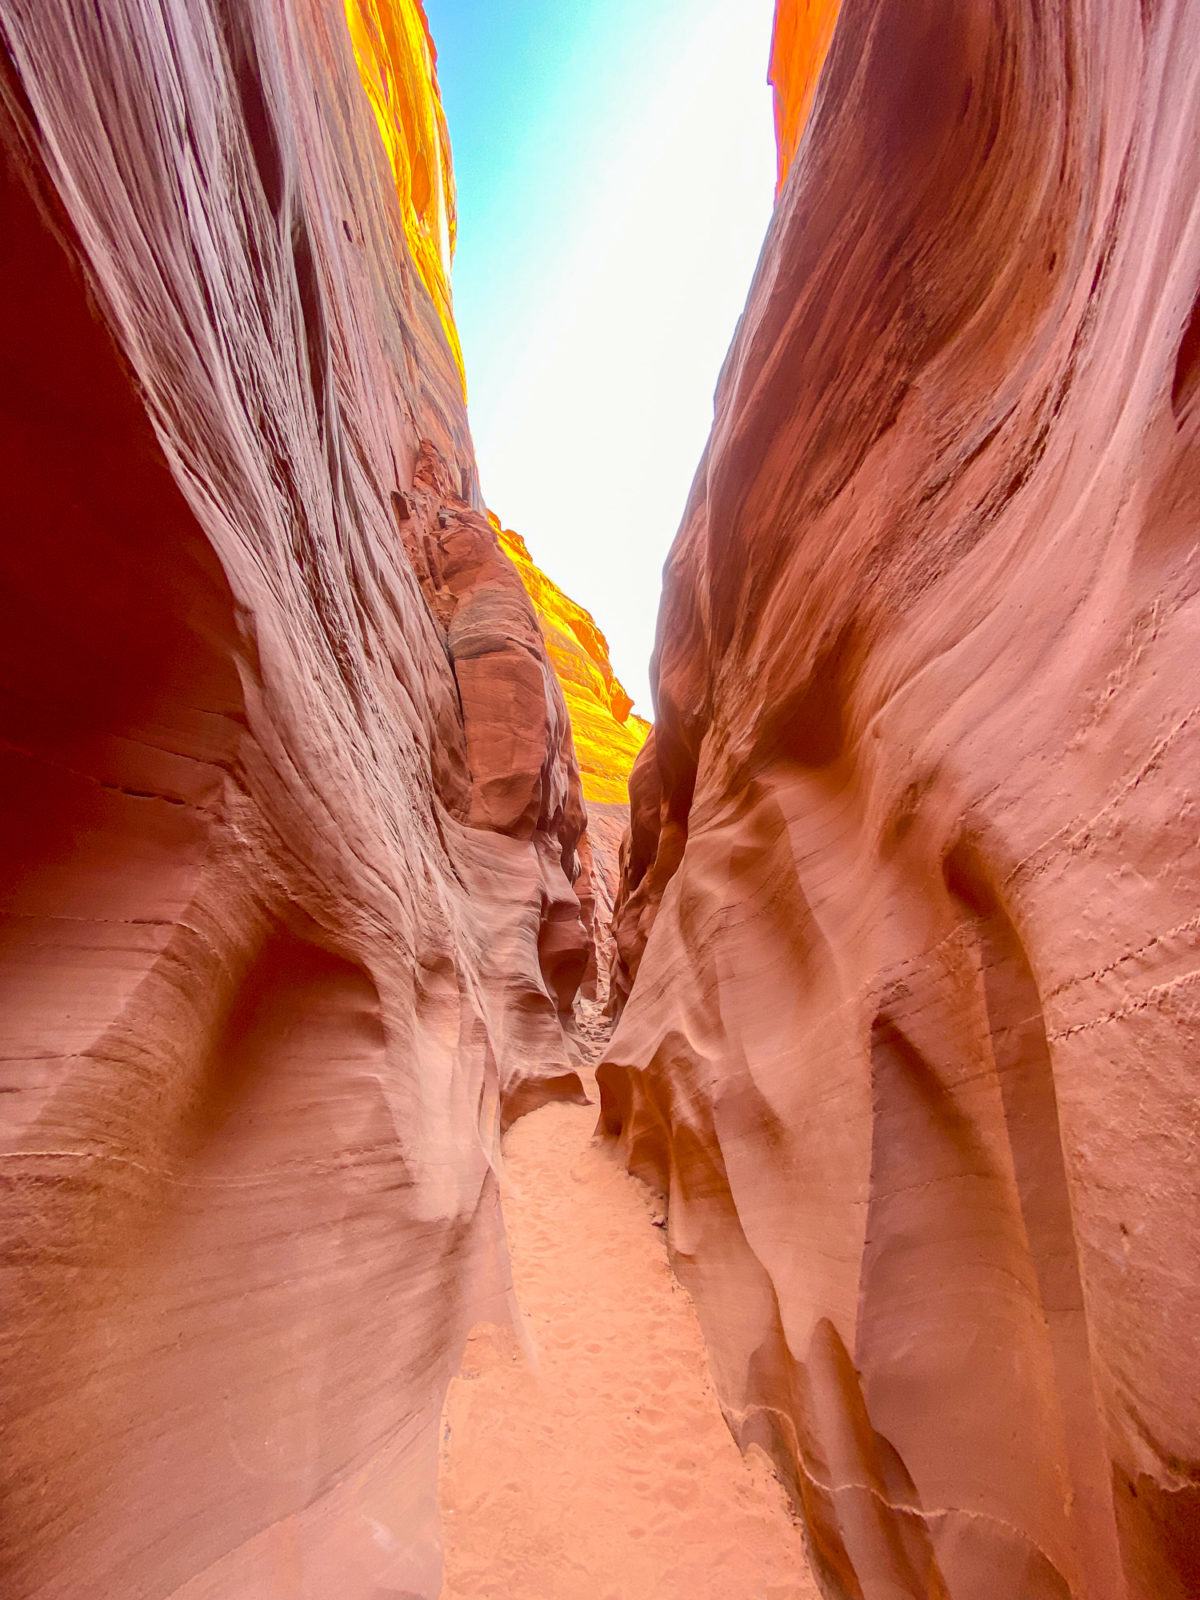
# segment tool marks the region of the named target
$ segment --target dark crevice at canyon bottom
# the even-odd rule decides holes
[[[482,500],[449,283],[455,180],[421,0],[0,0],[0,808],[1,1591],[13,1600],[704,1600],[1196,1600],[1200,1587],[1197,671],[1200,654],[1200,0],[778,0],[771,56],[780,168],[776,209],[715,399],[714,429],[664,572],[650,730],[615,677],[601,627]]]

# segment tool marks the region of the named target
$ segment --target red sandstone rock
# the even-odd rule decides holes
[[[830,1597],[996,1600],[1189,1600],[1200,1592],[1200,1170],[1197,1119],[1197,833],[1200,463],[1197,291],[1200,271],[1200,7],[1192,0],[1007,0],[992,6],[847,0],[719,390],[715,427],[668,569],[659,633],[655,738],[633,776],[633,826],[617,932],[632,996],[601,1074],[605,1121],[636,1169],[668,1190],[674,1261],[699,1301],[731,1426],[772,1451],[806,1516],[818,1573]]]
[[[443,1391],[470,1321],[501,1312],[507,1281],[492,1162],[496,1124],[548,1096],[580,1093],[560,1024],[588,957],[573,880],[585,817],[563,704],[524,588],[474,501],[474,467],[454,355],[407,249],[395,184],[356,71],[341,4],[234,5],[218,0],[0,0],[0,257],[5,535],[0,543],[3,807],[2,1251],[5,1269],[0,1381],[5,1499],[0,1588],[13,1600],[172,1596],[174,1600],[300,1600],[436,1594],[435,1435]]]
[[[584,796],[589,805],[626,806],[629,773],[649,730],[649,723],[632,712],[632,700],[615,675],[609,656],[607,641],[590,613],[569,597],[535,564],[523,538],[492,519],[504,550],[512,560],[534,604],[549,658],[559,679],[570,718]]]
[[[578,884],[584,923],[593,929],[593,939],[581,991],[585,997],[606,1006],[615,953],[612,935],[615,901],[620,882],[620,853],[630,817],[629,806],[593,801],[588,804],[588,826],[580,847],[584,868]]]

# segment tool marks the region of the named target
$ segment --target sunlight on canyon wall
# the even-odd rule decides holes
[[[439,313],[446,337],[462,374],[463,357],[453,315],[450,276],[456,233],[455,189],[449,136],[436,76],[436,53],[421,0],[345,0],[345,12],[360,78],[369,99],[392,170],[409,253]]]
[[[632,701],[613,672],[606,639],[589,612],[565,595],[534,563],[522,537],[495,524],[502,546],[516,566],[537,612],[548,654],[558,676],[572,722],[576,756],[587,801],[622,805],[628,800],[628,777],[649,732],[649,722],[632,712]]]
[[[454,318],[450,277],[456,230],[455,190],[451,148],[436,75],[436,53],[421,0],[344,0],[357,65],[392,168],[409,251],[436,308],[466,386],[462,351]],[[522,538],[492,519],[502,547],[513,561],[536,608],[547,648],[569,706],[586,799],[598,803],[625,804],[628,775],[650,725],[631,713],[631,701],[614,677],[604,637],[587,611],[568,598],[533,562]]]
[[[778,159],[778,188],[782,189],[807,123],[820,74],[832,39],[842,0],[780,0],[776,15],[769,76],[773,88]]]

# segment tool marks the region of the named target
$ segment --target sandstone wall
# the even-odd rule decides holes
[[[632,768],[650,732],[650,724],[632,711],[632,700],[616,676],[608,654],[608,643],[589,611],[566,595],[535,563],[522,536],[506,529],[492,516],[503,550],[510,557],[533,603],[548,656],[563,691],[587,812],[587,828],[580,845],[582,871],[577,886],[590,945],[582,988],[584,997],[607,1005],[615,954],[612,918],[620,880],[620,842],[629,825],[629,782]]]
[[[649,722],[632,712],[633,701],[617,678],[609,658],[607,641],[590,612],[566,595],[533,561],[523,537],[496,524],[502,546],[517,568],[537,612],[548,654],[560,681],[570,718],[585,800],[603,807],[627,805],[629,773],[649,731]]]
[[[433,1505],[437,1416],[464,1329],[477,1315],[503,1316],[507,1281],[492,1168],[499,1117],[579,1089],[560,1024],[589,957],[575,886],[584,811],[565,710],[526,592],[482,513],[443,285],[451,217],[433,65],[418,4],[355,5],[348,20],[336,0],[235,4],[228,0],[0,0],[0,351],[5,531],[0,546],[3,829],[0,1418],[5,1496],[0,1585],[15,1600],[109,1596],[233,1600],[436,1595],[439,1580]]]
[[[745,316],[722,376],[712,437],[668,566],[657,648],[657,727],[632,776],[633,821],[617,928],[629,1001],[601,1074],[604,1122],[633,1167],[669,1192],[672,1256],[699,1302],[728,1416],[741,1441],[768,1447],[794,1488],[828,1595],[868,1600],[1184,1600],[1200,1592],[1197,1018],[1198,526],[1200,522],[1200,9],[1193,0],[844,1],[806,133],[799,139],[787,87],[813,78],[802,59],[777,72],[786,177]],[[788,0],[777,36],[798,40],[816,8]]]

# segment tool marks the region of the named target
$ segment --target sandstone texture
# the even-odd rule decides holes
[[[1188,1600],[1200,1593],[1200,1226],[1198,833],[1200,582],[1200,7],[1192,0],[843,1],[803,136],[799,126],[823,48],[816,10],[797,1],[780,5],[775,68],[785,179],[748,304],[719,386],[715,426],[667,570],[657,649],[655,730],[631,777],[632,824],[618,911],[618,1001],[633,988],[600,1076],[604,1123],[634,1169],[666,1191],[673,1260],[699,1303],[719,1390],[737,1437],[770,1449],[804,1514],[817,1573],[830,1600]]]
[[[569,717],[587,812],[587,828],[580,842],[581,871],[576,886],[588,935],[587,958],[581,989],[584,998],[606,1008],[616,961],[612,934],[614,905],[619,889],[621,841],[629,826],[629,785],[632,768],[650,732],[650,723],[632,712],[632,701],[613,671],[606,639],[589,612],[567,596],[534,562],[523,538],[491,518],[502,547],[517,570],[535,609],[547,654],[560,683]]]
[[[464,388],[463,358],[452,307],[450,269],[458,229],[451,145],[436,78],[436,52],[421,0],[344,0],[345,16],[362,85],[368,97],[392,173],[407,253],[433,303]]]
[[[630,826],[629,805],[594,801],[588,804],[588,828],[580,843],[581,871],[578,886],[584,923],[591,933],[587,964],[581,986],[582,997],[595,1002],[608,1014],[613,974],[619,967],[613,936],[615,906],[621,883],[621,851]],[[603,1034],[605,1044],[610,1030],[606,1027]]]
[[[5,535],[0,544],[3,825],[0,1426],[4,1438],[0,1586],[11,1600],[314,1600],[435,1596],[440,1582],[434,1506],[437,1416],[468,1325],[504,1315],[508,1285],[493,1165],[500,1119],[581,1091],[562,1025],[590,957],[579,901],[584,806],[564,703],[525,589],[480,505],[445,283],[454,204],[432,53],[416,0],[234,4],[221,0],[0,0],[0,338]]]
[[[649,722],[632,712],[632,700],[616,677],[609,658],[607,641],[590,613],[570,598],[535,564],[521,535],[505,529],[493,518],[503,548],[515,564],[537,612],[548,655],[561,684],[572,727],[575,750],[587,805],[623,806],[628,803],[628,776],[649,732]]]

